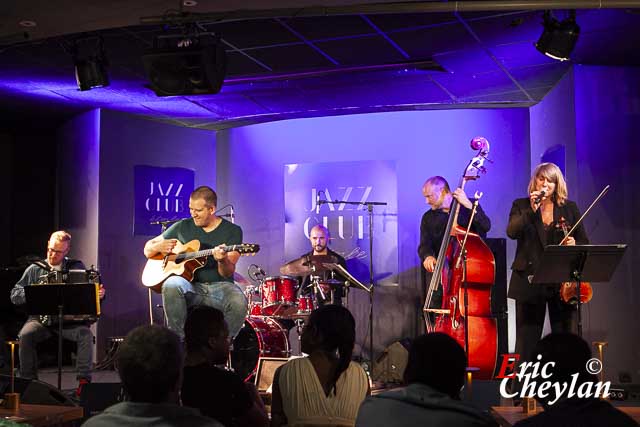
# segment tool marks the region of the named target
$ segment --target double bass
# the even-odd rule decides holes
[[[454,197],[449,210],[449,217],[432,276],[427,292],[423,312],[428,332],[442,332],[452,337],[465,349],[469,367],[480,368],[475,376],[479,379],[493,379],[497,354],[497,322],[491,311],[491,292],[495,279],[495,260],[492,252],[479,235],[471,232],[457,224],[460,206]],[[489,152],[489,143],[485,138],[477,137],[471,141],[471,149],[478,150],[465,169],[459,187],[463,189],[467,181],[478,179],[485,171],[484,164]],[[433,295],[441,285],[443,292],[441,308],[431,308]]]

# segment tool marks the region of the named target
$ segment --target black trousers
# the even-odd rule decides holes
[[[546,309],[548,307],[550,320],[550,324],[552,333],[566,332],[577,333],[577,313],[576,306],[562,302],[557,293],[545,299],[534,302],[523,302],[516,300],[516,341],[515,352],[521,356],[518,364],[529,361],[536,361],[535,347],[538,341],[542,338]],[[512,392],[519,391],[522,385],[517,381],[513,381],[511,385]]]

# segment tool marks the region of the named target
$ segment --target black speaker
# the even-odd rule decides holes
[[[222,86],[226,71],[226,58],[224,49],[220,43],[205,45],[198,45],[186,47],[174,47],[159,49],[154,49],[146,53],[142,58],[146,74],[151,87],[158,96],[168,96],[206,94],[214,94],[219,92]]]
[[[121,383],[90,383],[83,386],[80,399],[80,403],[84,410],[84,416],[87,418],[102,412],[108,407],[125,400],[125,393]]]
[[[498,341],[498,356],[496,364],[496,374],[499,369],[501,360],[500,355],[508,353],[508,317],[507,294],[507,274],[506,251],[506,239],[502,238],[486,238],[485,242],[494,255],[495,261],[495,280],[491,296],[491,310],[497,321]]]
[[[71,399],[56,388],[46,383],[35,380],[29,380],[17,377],[14,380],[14,391],[20,394],[21,403],[30,404],[70,406],[77,406]],[[11,386],[11,378],[7,375],[0,375],[0,395],[10,392]]]

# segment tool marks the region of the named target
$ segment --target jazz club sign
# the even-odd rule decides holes
[[[160,221],[180,219],[189,216],[189,197],[194,188],[195,174],[193,170],[175,167],[166,168],[141,165],[135,165],[134,170],[135,193],[134,214],[134,235],[156,235],[161,233],[160,226],[152,223]]]
[[[396,167],[394,161],[358,161],[302,164],[290,164],[285,166],[285,260],[291,260],[310,250],[309,235],[310,229],[318,223],[327,227],[331,235],[330,248],[346,257],[348,269],[355,277],[365,283],[369,283],[369,266],[371,261],[370,244],[373,244],[373,264],[376,283],[389,284],[395,279],[390,274],[398,270],[397,184]],[[370,202],[385,203],[373,205],[369,208]],[[372,227],[368,226],[371,219]]]

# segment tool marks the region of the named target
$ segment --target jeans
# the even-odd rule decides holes
[[[53,333],[57,334],[58,330],[57,327],[48,327],[43,325],[37,320],[29,318],[23,326],[19,334],[20,377],[30,379],[37,379],[37,365],[38,367],[36,345],[50,337]],[[93,336],[91,331],[87,325],[79,325],[65,328],[63,325],[62,334],[63,338],[77,342],[76,370],[78,379],[82,378],[91,380],[91,373],[93,353]]]
[[[172,276],[163,283],[162,294],[164,310],[168,328],[184,339],[184,325],[189,307],[200,305],[210,306],[221,310],[227,323],[230,337],[234,338],[243,326],[247,311],[247,300],[243,292],[235,283],[223,282],[200,283],[196,282],[192,283],[179,276]]]

